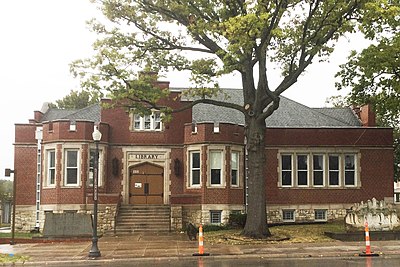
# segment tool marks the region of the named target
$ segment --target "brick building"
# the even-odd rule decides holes
[[[27,124],[15,124],[15,168],[18,172],[17,187],[16,225],[18,230],[27,231],[37,227],[42,228],[46,212],[92,212],[94,145],[91,135],[96,124],[102,134],[99,146],[99,221],[101,230],[106,231],[116,227],[119,210],[131,206],[162,206],[168,209],[168,226],[173,229],[181,229],[188,222],[208,224],[226,222],[230,212],[246,212],[246,168],[244,134],[244,116],[236,111],[200,103],[189,110],[175,114],[170,122],[161,121],[159,112],[155,109],[151,116],[140,117],[121,108],[103,109],[98,104],[79,110],[46,109],[34,112],[34,117]],[[356,110],[348,108],[310,108],[282,96],[280,107],[267,121],[265,154],[267,210],[269,222],[323,221],[343,217],[347,209],[354,203],[374,198],[393,202],[393,150],[392,129],[375,127],[374,115],[366,106]],[[170,88],[172,100],[166,99],[175,109],[185,104],[190,100],[172,101],[182,90]],[[232,102],[243,103],[240,89],[225,89]],[[168,82],[160,82],[160,86],[168,89]]]

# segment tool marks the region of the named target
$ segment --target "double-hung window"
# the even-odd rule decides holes
[[[161,113],[158,111],[153,111],[152,114],[148,115],[141,116],[138,114],[134,114],[133,119],[133,126],[134,130],[141,131],[160,131],[162,130],[162,126]]]
[[[201,185],[200,172],[200,151],[191,151],[189,152],[190,162],[190,186],[193,187],[198,187]]]
[[[313,155],[313,185],[316,186],[324,186],[324,156],[322,155]]]
[[[231,155],[231,186],[239,186],[239,152],[232,152]]]
[[[282,186],[292,186],[292,155],[288,154],[284,155],[281,155],[281,182]]]
[[[213,185],[222,185],[222,151],[218,150],[211,150],[209,154],[210,156],[210,184]]]
[[[64,182],[66,186],[75,185],[79,185],[79,156],[79,151],[76,149],[69,149],[65,150],[65,180]]]
[[[332,186],[339,186],[340,184],[340,173],[339,169],[340,165],[339,156],[337,155],[329,155],[329,164],[328,162],[329,170],[329,185]]]
[[[301,155],[297,155],[297,182],[298,186],[308,186],[308,155],[303,155],[299,154]]]
[[[320,187],[333,188],[354,187],[358,185],[360,166],[359,168],[358,156],[356,152],[342,151],[323,152],[319,151],[314,152],[306,151],[291,152],[289,151],[284,151],[279,154],[279,167],[280,187]]]
[[[56,170],[55,165],[56,159],[55,154],[55,150],[48,150],[47,153],[47,185],[50,186],[55,185],[55,176]]]
[[[348,154],[344,156],[345,163],[344,161],[345,171],[345,186],[355,186],[355,180],[356,182],[355,175],[355,156],[356,155]]]

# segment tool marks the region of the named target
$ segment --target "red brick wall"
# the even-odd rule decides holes
[[[198,123],[197,126],[197,133],[192,133],[192,124],[186,124],[184,129],[185,137],[185,144],[207,143],[211,142],[216,143],[226,143],[243,144],[244,140],[244,131],[243,127],[238,125],[221,123],[219,126],[220,128],[220,133],[213,133],[213,123]]]
[[[108,150],[106,163],[107,165],[107,171],[105,175],[106,187],[106,192],[109,193],[118,193],[118,194],[122,191],[122,187],[121,183],[123,176],[122,164],[123,160],[123,153],[121,149],[121,148],[114,146],[110,146]],[[118,173],[115,176],[113,173],[113,169],[112,162],[114,158],[117,160]]]
[[[171,151],[171,164],[170,168],[171,172],[170,178],[171,182],[170,189],[172,195],[179,194],[183,194],[185,185],[185,181],[184,176],[185,176],[184,169],[185,159],[182,148],[173,148]],[[178,159],[180,163],[180,171],[179,175],[176,175],[174,169],[174,164],[175,159]]]
[[[350,146],[354,147],[361,146],[366,146],[391,147],[393,143],[392,129],[388,128],[308,128],[266,128],[266,146],[289,146],[293,147],[302,146]]]
[[[299,204],[324,203],[353,203],[372,198],[382,199],[393,195],[393,169],[392,130],[380,128],[343,128],[337,129],[322,128],[318,129],[310,128],[306,129],[268,128],[266,132],[266,162],[267,184],[266,191],[268,204]],[[187,189],[187,151],[183,146],[193,144],[205,144],[201,149],[203,163],[207,161],[207,144],[222,144],[227,145],[226,170],[230,169],[229,144],[243,145],[244,131],[243,127],[232,124],[220,124],[220,133],[213,133],[213,123],[197,123],[198,132],[193,135],[191,127],[191,110],[175,113],[172,121],[165,124],[165,130],[161,132],[133,132],[129,130],[130,124],[130,116],[122,109],[102,109],[102,123],[100,129],[102,136],[101,144],[106,146],[104,156],[105,186],[99,189],[101,194],[117,194],[121,192],[122,175],[121,170],[124,158],[122,147],[132,145],[168,146],[171,150],[171,203],[202,203],[243,204],[243,189],[230,188],[229,172],[225,172],[226,188],[207,188],[207,177],[208,173],[206,164],[202,164],[202,187],[198,189]],[[356,189],[278,188],[278,148],[317,148],[342,147],[360,149],[361,189]],[[76,131],[69,131],[70,121],[53,122],[53,130],[49,131],[49,124],[44,124],[43,135],[45,144],[57,142],[56,189],[42,189],[42,204],[58,203],[69,204],[86,203],[88,194],[93,190],[84,185],[78,188],[65,188],[61,187],[62,161],[62,143],[67,142],[82,144],[81,157],[81,176],[84,184],[87,177],[88,145],[92,140],[93,122],[78,121]],[[15,163],[14,167],[17,171],[17,205],[35,205],[36,164],[36,143],[35,136],[36,124],[16,124],[15,133]],[[181,161],[181,176],[174,175],[174,159]],[[112,161],[115,157],[119,163],[119,172],[116,176],[112,172]],[[185,104],[171,99],[161,104],[168,104],[178,108]],[[167,83],[162,85],[168,87]]]
[[[170,121],[165,123],[163,131],[152,132],[148,131],[133,131],[130,129],[131,125],[131,119],[128,112],[127,112],[122,108],[117,108],[113,109],[103,109],[101,114],[102,122],[106,123],[110,125],[110,135],[109,142],[117,144],[128,144],[133,145],[137,144],[146,145],[175,144],[183,144],[183,131],[181,130],[184,126],[184,124],[191,121],[191,110],[186,110],[178,113],[174,113],[173,119]],[[175,109],[183,106],[183,103],[173,98],[177,96],[177,94],[173,92],[171,96],[168,100],[160,102],[160,106],[167,105]]]
[[[373,197],[382,201],[384,197],[393,197],[393,170],[392,129],[384,128],[362,128],[324,129],[293,129],[275,128],[277,129],[266,129],[266,137],[267,147],[279,147],[283,148],[298,147],[320,147],[324,148],[333,147],[348,147],[356,149],[360,149],[361,158],[360,163],[361,189],[355,189],[348,188],[342,189],[325,189],[309,188],[305,189],[295,188],[278,188],[278,161],[277,157],[278,149],[266,149],[267,160],[266,164],[267,174],[267,186],[266,184],[267,203],[272,204],[300,204],[323,203],[352,203],[369,200]]]
[[[17,205],[35,205],[36,197],[35,190],[36,186],[37,154],[37,145],[31,145],[28,146],[24,145],[17,145],[14,150],[15,152],[14,169],[16,172],[16,201]]]

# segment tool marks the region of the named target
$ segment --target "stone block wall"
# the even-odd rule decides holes
[[[36,213],[35,206],[16,206],[15,221],[15,231],[18,232],[29,232],[35,228],[36,222]],[[44,221],[43,219],[43,224],[41,225],[43,228]]]
[[[346,214],[346,210],[349,208],[349,204],[337,204],[331,205],[327,204],[327,205],[320,204],[318,205],[280,205],[282,206],[276,205],[267,207],[267,217],[268,223],[283,223],[282,212],[284,210],[294,210],[295,219],[294,222],[315,222],[315,210],[326,210],[327,212],[326,216],[328,221],[341,219],[345,219],[344,218]]]
[[[36,213],[35,206],[20,206],[20,205],[16,207],[15,225],[15,230],[18,232],[29,232],[35,228],[36,222]],[[40,214],[40,231],[42,231],[44,226],[45,216],[45,212],[61,213],[65,211],[81,213],[93,214],[93,205],[46,205],[42,206]],[[112,230],[115,228],[115,223],[116,205],[108,204],[99,204],[98,209],[98,229],[99,233],[100,233]]]
[[[175,206],[171,206],[171,230],[174,231],[179,231],[184,228],[183,225],[183,219],[182,213],[183,215],[183,210],[182,206],[177,206],[177,205]]]
[[[182,228],[185,228],[188,223],[199,224],[201,223],[202,216],[201,205],[184,205],[186,206],[182,206]]]

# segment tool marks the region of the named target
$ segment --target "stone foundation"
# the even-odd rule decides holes
[[[36,224],[36,211],[35,206],[16,206],[15,223],[15,230],[19,232],[29,232],[35,228]],[[46,212],[60,213],[67,212],[73,212],[82,213],[93,214],[93,205],[74,205],[42,205],[39,217],[40,218],[39,223],[40,231],[42,231],[44,226],[45,216]],[[116,205],[110,205],[98,204],[98,229],[99,233],[100,233],[114,229],[115,223]]]
[[[277,223],[283,223],[283,210],[294,210],[294,222],[315,222],[315,210],[326,210],[326,217],[327,221],[335,220],[344,218],[346,214],[346,210],[350,207],[350,204],[320,204],[316,205],[276,205],[267,207],[267,217],[268,223],[272,224]]]
[[[171,231],[179,231],[186,228],[186,225],[191,222],[196,225],[202,224],[204,225],[211,224],[210,211],[221,211],[221,224],[227,224],[229,220],[229,214],[232,212],[239,212],[244,213],[244,205],[215,204],[207,204],[203,205],[171,205]],[[328,221],[332,220],[343,219],[346,214],[346,210],[350,208],[350,204],[319,204],[317,205],[271,205],[267,207],[267,218],[269,224],[284,222],[282,218],[282,210],[293,210],[295,215],[294,222],[315,222],[315,209],[326,210],[326,216]],[[35,206],[17,206],[16,215],[16,231],[23,232],[28,232],[35,228]],[[115,229],[115,225],[116,205],[111,205],[99,204],[98,209],[98,229],[99,233],[105,232]],[[40,216],[40,230],[43,230],[45,213],[50,211],[55,213],[68,212],[73,212],[93,214],[93,205],[42,205]]]

